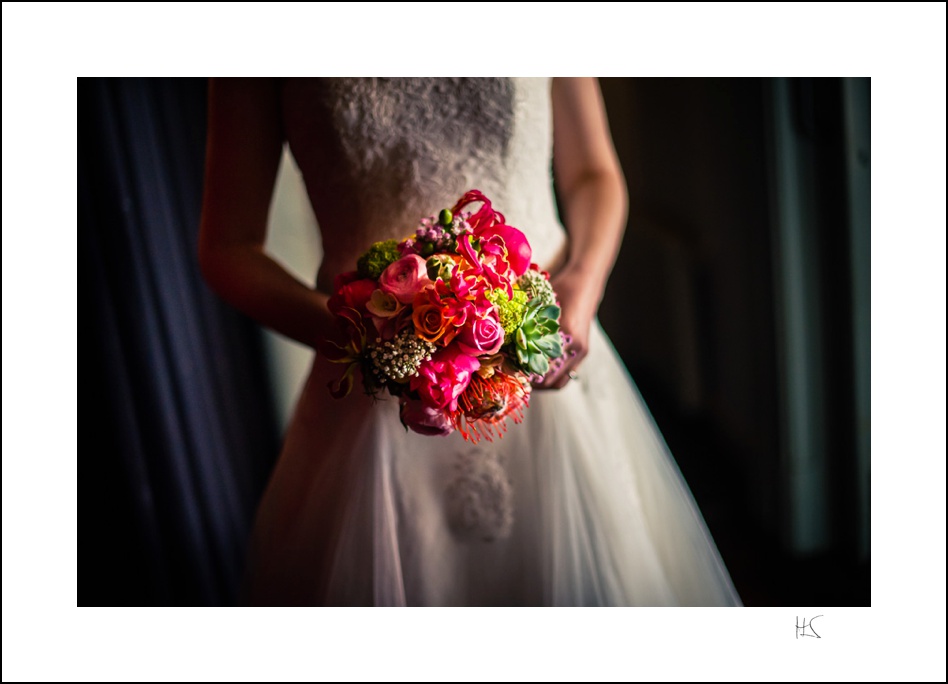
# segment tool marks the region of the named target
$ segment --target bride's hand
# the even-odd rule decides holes
[[[619,248],[626,221],[628,198],[625,183],[611,139],[602,98],[597,81],[591,78],[554,79],[552,91],[554,126],[554,169],[562,211],[569,237],[568,259],[565,266],[553,275],[550,281],[561,302],[561,329],[572,338],[564,364],[535,386],[546,389],[560,389],[580,373],[580,365],[588,351],[590,330]]]
[[[551,372],[540,382],[534,386],[539,389],[561,389],[574,377],[578,375],[580,366],[588,351],[590,329],[598,308],[602,293],[599,287],[591,283],[592,279],[578,269],[567,267],[551,277],[551,284],[559,299],[561,307],[561,330],[571,337],[571,342],[565,350],[565,361],[561,367]]]

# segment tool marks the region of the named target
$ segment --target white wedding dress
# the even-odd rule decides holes
[[[644,404],[606,336],[596,323],[579,378],[560,391],[534,391],[522,425],[510,424],[503,439],[472,445],[455,433],[447,437],[428,437],[404,430],[395,398],[374,401],[357,390],[344,400],[332,400],[326,385],[342,369],[317,358],[287,431],[285,444],[259,509],[250,548],[244,600],[257,605],[506,605],[729,606],[741,604],[696,505]],[[284,128],[320,224],[325,255],[317,283],[326,290],[336,272],[353,268],[358,255],[375,240],[409,235],[420,218],[452,205],[467,189],[480,189],[531,242],[536,263],[546,267],[563,251],[567,236],[557,218],[551,180],[552,123],[549,79],[317,79],[282,83]]]

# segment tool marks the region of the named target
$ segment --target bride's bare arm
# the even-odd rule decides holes
[[[272,79],[211,79],[209,90],[208,133],[203,204],[198,248],[200,267],[209,286],[230,304],[261,323],[289,337],[312,347],[330,331],[331,319],[327,306],[328,295],[313,290],[295,278],[264,252],[268,212],[283,144],[279,99],[276,84]]]
[[[570,349],[576,353],[558,372],[547,377],[540,388],[561,388],[567,383],[569,372],[578,367],[588,349],[589,330],[597,311],[620,245],[627,218],[628,200],[625,181],[613,146],[598,81],[592,78],[557,78],[553,82],[554,169],[564,222],[569,234],[569,255],[565,266],[552,276],[552,281],[561,302],[563,328],[574,338]]]

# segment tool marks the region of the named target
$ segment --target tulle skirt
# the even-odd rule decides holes
[[[561,391],[534,391],[522,425],[510,423],[503,438],[472,445],[456,433],[446,437],[427,437],[406,431],[399,421],[397,401],[391,397],[375,400],[356,391],[344,400],[332,400],[325,385],[341,369],[317,358],[288,430],[283,450],[259,509],[251,542],[243,599],[253,605],[500,605],[733,606],[741,603],[694,501],[639,394],[601,328],[594,323],[588,354],[577,378]]]

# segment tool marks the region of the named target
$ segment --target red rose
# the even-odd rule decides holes
[[[332,313],[337,314],[341,308],[346,307],[354,309],[364,316],[367,312],[366,305],[377,286],[372,279],[357,279],[352,277],[356,272],[350,272],[339,275],[335,280],[335,292],[328,301],[328,307]]]

